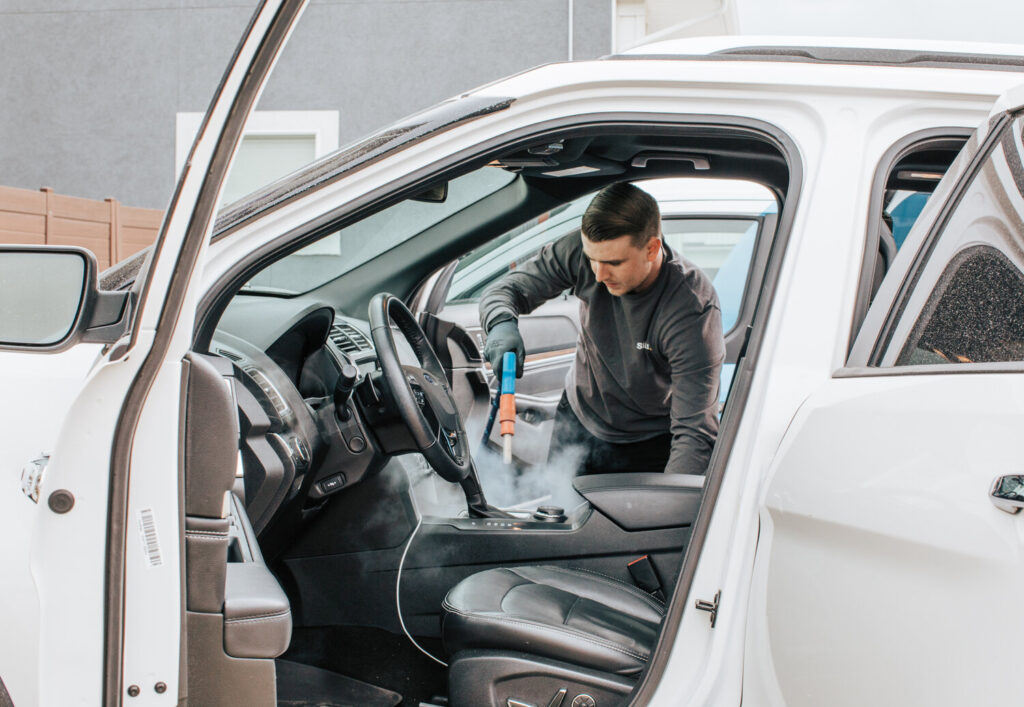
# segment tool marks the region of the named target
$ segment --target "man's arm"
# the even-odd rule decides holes
[[[553,243],[545,245],[537,255],[508,273],[484,291],[479,307],[481,327],[488,333],[494,325],[502,321],[517,319],[519,315],[528,313],[544,302],[554,297],[574,285],[582,251],[580,236],[578,231]]]
[[[666,343],[666,351],[671,368],[671,418],[670,429],[673,437],[670,455],[665,469],[667,473],[704,474],[707,468],[719,428],[718,411],[720,378],[725,352],[720,310],[716,304],[709,304],[702,312],[689,315],[670,327]]]

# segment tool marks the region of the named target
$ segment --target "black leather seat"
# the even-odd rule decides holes
[[[489,569],[466,578],[450,591],[443,602],[442,635],[446,650],[451,654],[464,649],[487,649],[522,652],[624,676],[636,675],[644,668],[653,649],[665,610],[662,603],[638,588],[593,572],[549,566]]]

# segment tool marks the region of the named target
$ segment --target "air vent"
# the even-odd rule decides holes
[[[335,345],[342,351],[347,354],[354,354],[363,351],[369,351],[373,348],[371,343],[364,334],[353,326],[345,322],[335,323],[331,330],[330,338]]]
[[[216,349],[216,353],[223,357],[233,361],[238,362],[242,360],[241,356],[230,351],[223,349]]]
[[[250,366],[243,369],[259,387],[263,391],[273,408],[281,419],[286,418],[291,410],[277,389],[270,381],[263,372],[254,367]]]

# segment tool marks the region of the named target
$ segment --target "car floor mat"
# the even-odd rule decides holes
[[[276,660],[277,692],[277,703],[279,707],[303,707],[308,705],[318,707],[395,707],[401,703],[403,697],[397,693],[330,671],[304,664],[285,660]]]

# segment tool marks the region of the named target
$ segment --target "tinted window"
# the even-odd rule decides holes
[[[1022,162],[1021,120],[1015,120],[1005,130],[964,191],[937,239],[932,242],[928,260],[919,272],[916,285],[907,302],[907,317],[897,325],[892,342],[902,342],[897,356],[893,347],[885,359],[895,358],[893,365],[954,364],[986,363],[1024,360],[1024,168]]]

